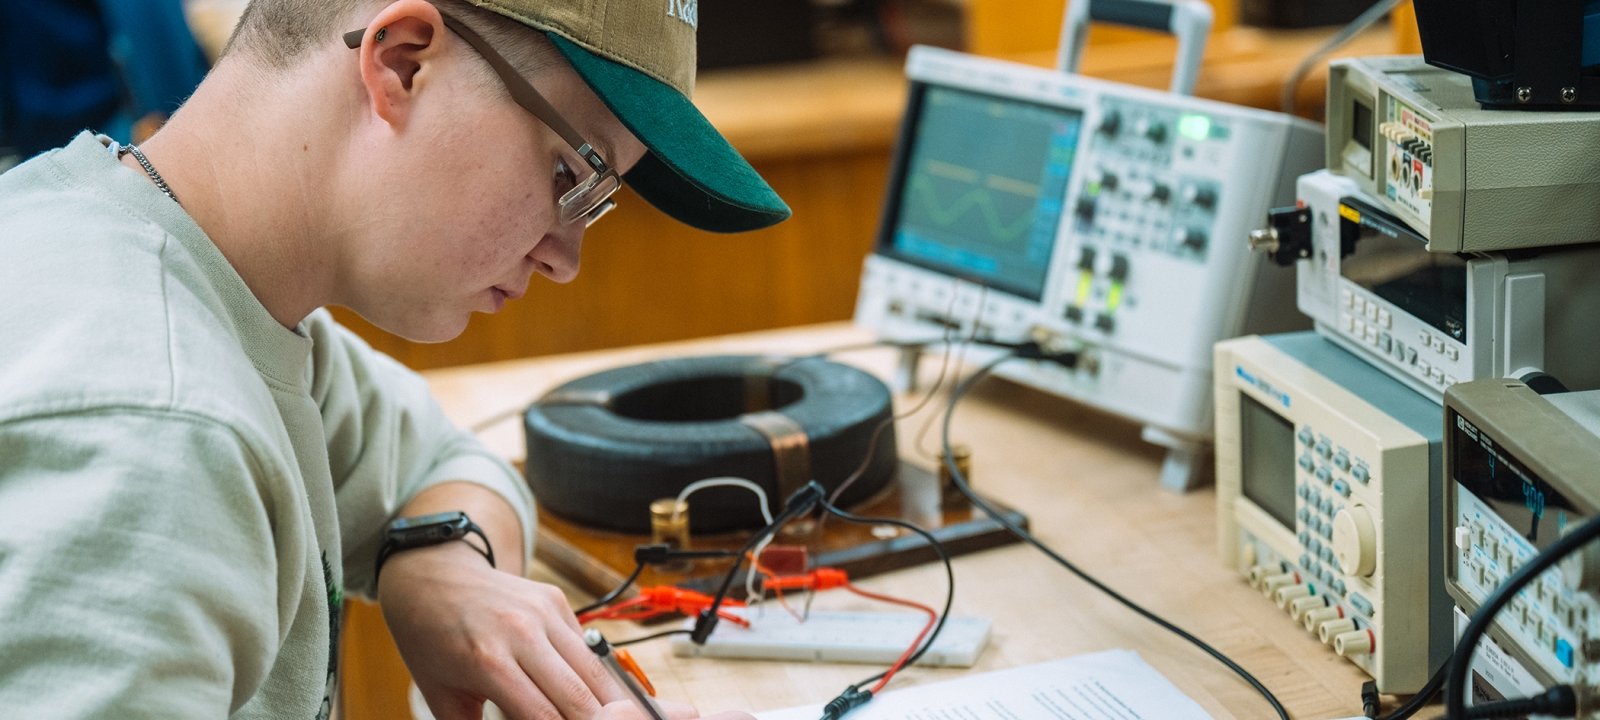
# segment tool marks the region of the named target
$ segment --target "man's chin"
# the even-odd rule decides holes
[[[411,318],[400,320],[378,319],[362,317],[375,326],[393,335],[412,342],[430,344],[443,343],[459,337],[466,329],[470,314],[464,314],[457,317],[441,315],[424,318]]]

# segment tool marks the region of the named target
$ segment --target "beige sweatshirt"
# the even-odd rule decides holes
[[[482,483],[508,498],[523,521],[525,556],[532,544],[533,500],[514,471],[445,419],[421,378],[370,348],[319,310],[292,331],[276,323],[198,226],[144,176],[118,163],[101,139],[85,134],[0,176],[0,716],[53,718],[326,718],[334,680],[339,611],[344,593],[368,595],[383,525],[418,490],[451,479]]]

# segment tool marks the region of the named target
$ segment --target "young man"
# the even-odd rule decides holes
[[[342,594],[376,596],[417,684],[440,719],[477,717],[486,698],[516,717],[638,716],[586,647],[559,591],[521,578],[533,537],[532,499],[514,472],[445,420],[420,380],[336,325],[321,307],[337,303],[406,338],[439,341],[457,336],[473,311],[491,312],[523,293],[533,273],[561,283],[576,275],[582,231],[607,210],[619,174],[661,210],[698,227],[731,232],[778,223],[789,209],[688,103],[694,65],[695,3],[634,0],[471,0],[302,0],[253,0],[220,64],[160,133],[136,150],[87,133],[0,176],[0,566],[0,707],[16,717],[311,718],[329,714]],[[386,522],[446,511],[461,511],[496,552],[493,570],[476,535],[409,549],[386,538]]]

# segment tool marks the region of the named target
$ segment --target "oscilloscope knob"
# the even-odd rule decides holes
[[[1171,197],[1171,189],[1168,185],[1161,183],[1156,183],[1152,185],[1149,195],[1150,199],[1160,203],[1166,203]]]
[[[1109,137],[1116,137],[1120,131],[1121,127],[1121,113],[1115,110],[1110,110],[1104,114],[1099,126],[1099,132]]]
[[[1341,570],[1347,575],[1363,577],[1370,576],[1375,570],[1376,548],[1376,532],[1370,513],[1365,506],[1357,505],[1340,510],[1333,519],[1333,550]]]
[[[1184,199],[1187,204],[1213,210],[1216,204],[1217,198],[1215,190],[1209,187],[1198,185],[1188,185],[1184,191]]]

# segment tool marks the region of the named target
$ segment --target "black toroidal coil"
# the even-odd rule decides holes
[[[832,491],[866,458],[874,428],[892,417],[891,394],[881,381],[859,369],[820,359],[719,356],[672,359],[613,369],[571,381],[551,391],[526,411],[527,478],[541,509],[587,526],[634,533],[650,532],[649,503],[675,496],[692,481],[732,475],[748,479],[765,488],[774,515],[788,493],[813,478]],[[691,531],[706,533],[761,527],[764,523],[752,494],[740,488],[718,487],[697,491],[691,500]],[[839,501],[847,506],[872,496],[893,479],[898,465],[893,424],[885,429],[868,468]]]

